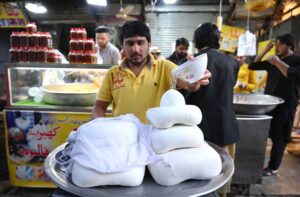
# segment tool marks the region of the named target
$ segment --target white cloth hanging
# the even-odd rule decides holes
[[[256,36],[249,31],[247,30],[243,35],[242,33],[239,37],[238,44],[238,51],[237,55],[240,56],[255,56],[256,54]]]

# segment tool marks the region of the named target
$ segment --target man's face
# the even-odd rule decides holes
[[[99,45],[101,48],[105,48],[107,44],[109,41],[109,35],[106,33],[96,33],[96,41]]]
[[[131,64],[137,66],[144,66],[142,65],[146,59],[148,55],[150,44],[147,40],[146,37],[135,36],[133,37],[125,38],[123,41],[123,49],[125,56],[129,62]]]
[[[176,47],[176,51],[177,57],[181,58],[185,58],[187,55],[188,47],[184,45],[179,45]]]
[[[236,60],[237,60],[240,66],[244,64],[246,59],[246,57],[244,56],[236,56]]]
[[[283,43],[282,43],[278,40],[276,40],[275,48],[276,54],[279,58],[280,57],[286,55],[289,51],[289,46]]]

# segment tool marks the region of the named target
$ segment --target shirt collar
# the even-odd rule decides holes
[[[151,69],[151,67],[156,65],[156,61],[153,56],[153,55],[149,53],[148,55],[148,59],[146,65],[147,68],[150,69]],[[125,58],[121,61],[120,66],[122,69],[128,68],[128,62],[126,58]]]

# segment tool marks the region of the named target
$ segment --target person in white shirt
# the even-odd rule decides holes
[[[121,60],[121,56],[119,51],[118,48],[109,42],[110,40],[110,29],[104,26],[99,26],[95,29],[96,37],[95,39],[97,44],[98,49],[97,53],[98,59],[97,63],[100,64],[112,64],[117,65],[120,60]]]

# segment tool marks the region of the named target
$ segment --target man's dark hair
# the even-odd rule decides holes
[[[180,45],[185,45],[183,46],[189,47],[189,42],[186,38],[182,37],[183,38],[178,38],[176,41],[176,47]]]
[[[124,42],[122,41],[126,38],[137,36],[146,37],[147,41],[150,42],[151,42],[151,39],[150,30],[146,24],[141,21],[128,21],[122,26],[120,40],[122,44]]]
[[[292,51],[294,51],[294,40],[292,35],[287,33],[282,35],[277,36],[276,40],[278,40],[282,43],[288,45],[286,46],[290,46]]]
[[[97,28],[96,26],[95,33],[110,33],[110,29],[108,27],[104,26],[98,26]]]
[[[195,46],[198,50],[203,48],[206,47],[218,49],[220,46],[219,41],[220,37],[220,33],[217,26],[211,23],[205,23],[201,25],[194,31],[193,41],[195,45]]]

